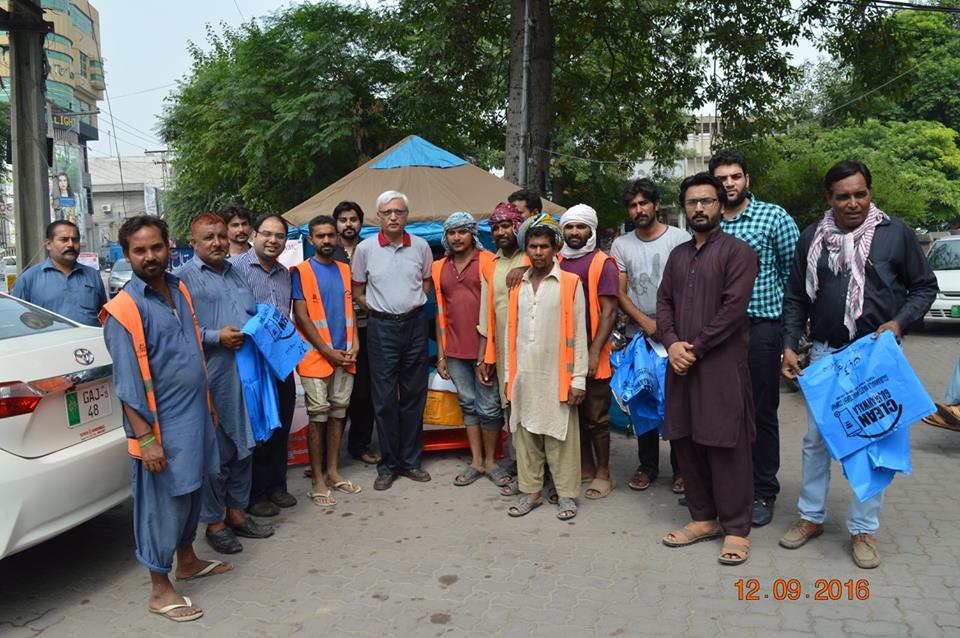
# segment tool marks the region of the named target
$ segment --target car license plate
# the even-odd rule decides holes
[[[960,305],[952,305],[951,310],[951,317],[954,318],[960,318]]]
[[[90,385],[65,394],[68,427],[73,428],[112,414],[111,384],[109,381]]]

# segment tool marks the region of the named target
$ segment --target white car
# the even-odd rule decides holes
[[[937,278],[939,292],[932,306],[924,317],[924,323],[960,323],[960,236],[948,236],[934,241],[927,254],[927,258]]]
[[[113,394],[112,363],[99,328],[84,326],[5,294],[0,294],[0,559],[25,549],[87,521],[130,497],[130,469],[119,401]]]

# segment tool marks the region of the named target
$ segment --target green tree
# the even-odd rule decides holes
[[[167,203],[176,230],[182,235],[191,217],[230,199],[240,199],[257,212],[285,212],[397,140],[401,133],[395,123],[388,97],[398,74],[396,63],[382,48],[377,16],[372,10],[327,2],[290,9],[218,34],[208,27],[208,51],[192,45],[193,68],[169,100],[162,117],[161,134],[174,152],[177,184]]]
[[[934,229],[960,216],[960,150],[957,146],[957,132],[938,123],[925,121],[893,122],[868,120],[861,123],[850,121],[844,126],[827,130],[814,123],[797,127],[782,135],[771,136],[750,147],[748,158],[755,181],[753,188],[763,199],[783,205],[797,220],[801,226],[817,221],[826,209],[822,179],[829,167],[840,160],[853,159],[864,162],[870,169],[873,176],[874,201],[886,212],[902,219],[912,227]]]

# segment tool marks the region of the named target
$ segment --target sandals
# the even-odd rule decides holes
[[[509,484],[512,479],[508,472],[499,466],[486,473],[487,477],[498,487],[503,487]]]
[[[628,487],[633,490],[638,491],[643,491],[649,488],[651,484],[651,477],[645,472],[638,470],[628,482]]]
[[[937,410],[934,414],[920,419],[926,424],[954,431],[960,431],[960,409],[956,406],[937,403],[936,406]]]
[[[509,507],[507,512],[510,517],[519,517],[524,516],[543,504],[543,499],[534,500],[527,494],[522,494],[515,505]]]
[[[465,470],[455,478],[454,483],[455,486],[466,486],[475,482],[484,475],[484,472],[472,466],[467,466],[466,470]]]
[[[546,489],[547,494],[546,499],[550,504],[558,504],[559,498],[556,487],[551,482]]]
[[[500,496],[506,497],[510,497],[515,496],[520,493],[517,480],[512,480],[505,485],[500,488]]]
[[[208,561],[205,567],[193,575],[184,577],[175,576],[175,580],[180,581],[187,581],[194,580],[214,575],[218,575],[226,572],[232,570],[232,566],[222,572],[218,572],[218,574],[213,573],[215,569],[225,564],[221,561],[213,559]],[[191,606],[188,601],[187,606]],[[157,611],[154,613],[163,613],[158,611]]]
[[[729,565],[738,565],[746,562],[749,555],[750,544],[746,538],[729,535],[725,537],[721,551],[718,560],[720,564]],[[727,556],[733,556],[729,559]]]
[[[662,539],[662,543],[669,547],[682,547],[691,545],[702,541],[711,540],[722,536],[722,531],[718,524],[711,531],[698,535],[690,528],[689,524],[668,534]]]
[[[594,478],[591,482],[588,488],[584,491],[584,496],[589,499],[594,500],[601,499],[607,496],[615,486],[615,483],[612,478],[608,479]]]
[[[560,497],[558,500],[558,511],[556,515],[558,519],[564,521],[572,519],[577,515],[577,506],[575,501],[573,498],[565,497]]]
[[[362,491],[362,487],[359,485],[348,480],[342,480],[333,484],[333,489],[348,494],[357,494]]]
[[[684,480],[682,476],[678,476],[673,479],[672,492],[676,494],[685,494],[685,484]]]
[[[171,614],[174,610],[194,607],[190,598],[183,595],[183,603],[176,603],[165,606],[159,609],[155,609],[148,607],[148,611],[152,614],[158,615],[175,622],[188,622],[196,620],[203,616],[203,609],[196,608],[199,610],[191,614],[177,616]]]
[[[332,496],[331,490],[329,488],[324,492],[315,492],[311,490],[307,492],[308,498],[316,505],[323,507],[331,507],[337,504],[336,498]]]

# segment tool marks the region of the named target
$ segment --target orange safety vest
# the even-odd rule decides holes
[[[332,341],[317,280],[308,259],[294,267],[299,272],[301,285],[307,307],[309,317],[324,342],[332,348]],[[334,368],[326,358],[316,348],[311,348],[295,369],[301,377],[324,378],[333,374]],[[339,270],[343,284],[345,298],[344,302],[346,325],[347,351],[353,348],[354,322],[354,314],[349,266],[340,262],[335,262]],[[355,364],[345,369],[351,374],[355,374],[356,368]],[[298,327],[298,331],[309,344],[307,337]]]
[[[600,279],[604,265],[608,260],[614,262],[613,258],[598,250],[595,254],[588,271],[589,298],[587,302],[591,325],[591,340],[595,338],[598,331],[600,320],[600,303],[598,291]],[[608,340],[601,350],[595,379],[606,379],[612,377],[612,370],[610,364],[610,356],[612,343]]]
[[[488,312],[486,349],[484,355],[484,363],[492,365],[496,363],[496,329],[495,300],[493,284],[493,278],[498,257],[494,256],[482,273],[484,278],[487,282],[488,288]],[[531,265],[529,256],[524,255],[523,265],[529,268]]]
[[[437,307],[436,321],[439,329],[444,353],[446,352],[446,331],[448,324],[445,312],[446,308],[445,302],[440,281],[442,268],[448,259],[446,256],[433,263],[432,270],[432,277],[434,288]],[[479,269],[481,274],[486,278],[486,272],[491,266],[495,266],[495,257],[493,253],[479,248]],[[488,286],[491,280],[488,278]]]
[[[575,298],[577,287],[581,285],[580,279],[577,275],[560,270],[561,315],[560,320],[560,352],[559,399],[562,403],[567,401],[574,368],[575,332]],[[506,387],[506,398],[510,400],[517,369],[517,358],[516,349],[519,301],[519,294],[523,284],[512,289],[509,296],[508,319],[509,376]]]
[[[157,405],[150,368],[145,335],[141,316],[134,299],[127,291],[121,290],[114,298],[104,305],[99,314],[101,325],[106,323],[107,315],[113,316],[127,331],[131,337],[145,389],[148,406],[151,410],[152,422],[152,429],[158,443],[162,444]],[[189,292],[182,280],[179,284],[179,290],[186,300],[192,316],[205,373],[207,374],[200,329]],[[128,454],[137,459],[143,458],[137,437],[128,437]],[[207,399],[213,420],[216,424],[216,414],[208,387]]]

